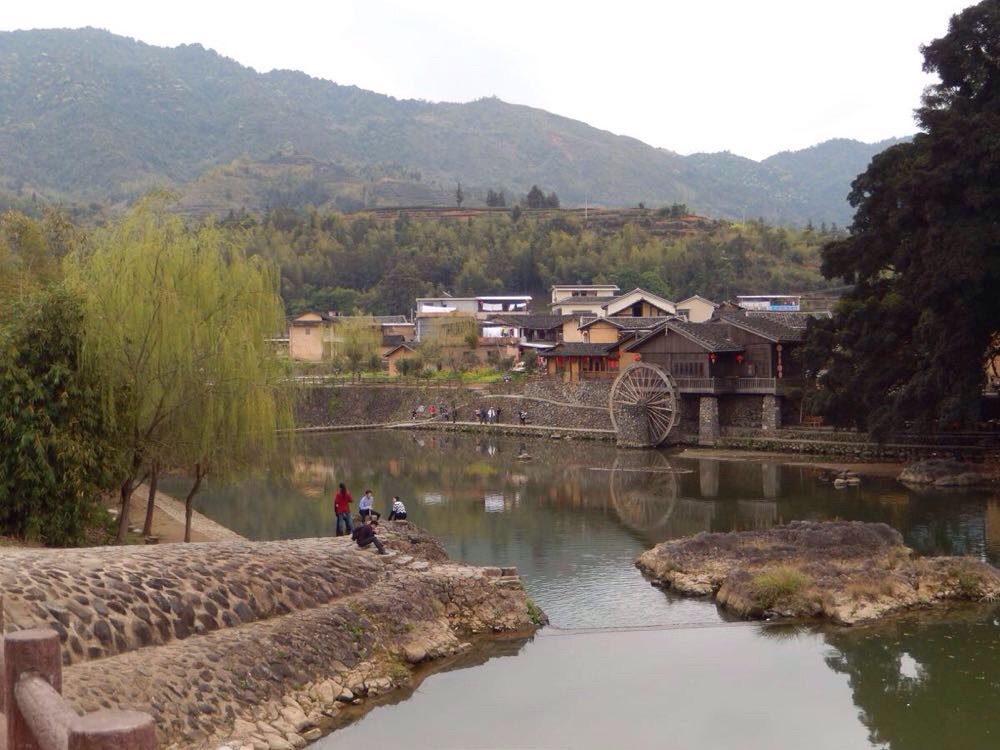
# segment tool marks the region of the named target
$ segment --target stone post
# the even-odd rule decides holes
[[[58,693],[62,693],[61,672],[62,661],[59,637],[55,631],[47,629],[31,629],[5,634],[3,640],[4,666],[4,680],[3,689],[6,714],[6,750],[38,750],[32,731],[18,705],[15,690],[19,678],[26,672],[33,672],[46,681]]]
[[[648,447],[650,440],[650,425],[646,407],[642,405],[627,405],[622,407],[617,424],[617,446],[622,447]]]
[[[778,429],[781,425],[781,402],[778,396],[772,395],[764,395],[762,401],[762,430],[766,432],[772,432]]]
[[[717,396],[701,396],[699,400],[699,431],[698,444],[704,446],[715,446],[720,436],[719,409]]]

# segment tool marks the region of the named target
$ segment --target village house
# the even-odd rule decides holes
[[[337,330],[346,320],[364,320],[370,324],[379,343],[379,353],[383,353],[389,349],[413,337],[414,325],[401,315],[393,316],[343,316],[336,312],[326,312],[306,311],[289,320],[288,351],[289,357],[294,360],[315,362],[332,360],[341,340]]]
[[[586,342],[582,326],[596,318],[622,318],[626,317],[645,318],[674,316],[677,312],[674,303],[659,296],[638,288],[624,294],[620,294],[609,298],[594,296],[582,296],[577,299],[595,300],[585,312],[574,312],[564,319],[562,337],[563,342]],[[559,303],[553,304],[553,310],[584,310],[584,303],[573,302],[568,304]],[[552,288],[564,290],[573,288],[565,286]]]
[[[696,415],[700,443],[711,444],[718,438],[721,426],[750,427],[771,431],[787,421],[798,421],[803,386],[801,365],[794,353],[803,340],[809,313],[764,310],[744,310],[732,305],[721,305],[710,322],[694,323],[677,319],[668,320],[659,328],[625,345],[620,358],[623,366],[637,360],[658,365],[671,374],[682,397],[683,409],[693,420]]]
[[[496,315],[525,313],[532,299],[531,295],[484,295],[473,297],[453,297],[447,296],[428,298],[417,298],[414,318],[415,326],[415,339],[419,341],[425,339],[444,319],[467,316],[483,322]]]
[[[599,317],[603,315],[603,306],[616,299],[620,293],[620,288],[613,284],[577,284],[575,285],[552,285],[551,290],[551,312],[556,315],[587,316]]]
[[[570,321],[576,324],[577,319],[572,316],[528,313],[524,314],[505,316],[493,316],[492,321],[496,324],[509,327],[519,342],[519,356],[531,348],[541,355],[563,340],[563,325]]]
[[[720,305],[699,295],[695,294],[687,298],[676,303],[676,309],[678,316],[695,323],[707,322],[711,319],[715,311]]]

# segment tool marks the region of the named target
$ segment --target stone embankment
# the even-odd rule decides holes
[[[543,616],[529,602],[514,569],[478,568],[450,562],[438,542],[406,522],[392,522],[382,535],[391,554],[383,556],[356,547],[348,538],[259,542],[240,541],[75,550],[13,550],[0,557],[0,581],[8,630],[50,626],[62,639],[65,696],[80,711],[125,707],[153,714],[162,746],[182,748],[298,748],[335,726],[344,708],[410,683],[412,666],[469,649],[469,639],[477,634],[531,632]]]
[[[391,426],[418,422],[422,424],[441,424],[440,410],[457,410],[459,422],[475,423],[475,410],[493,407],[501,410],[498,424],[516,430],[519,426],[517,411],[527,411],[529,427],[604,431],[611,429],[608,401],[610,381],[598,381],[569,384],[549,378],[494,384],[480,387],[415,385],[410,386],[364,385],[311,386],[302,390],[296,404],[296,425],[306,429],[335,428],[345,426]],[[433,417],[429,407],[435,407]]]
[[[719,604],[744,618],[779,617],[828,619],[841,624],[855,624],[914,607],[924,607],[957,601],[994,601],[1000,598],[1000,573],[990,565],[972,558],[945,557],[925,558],[915,556],[895,530],[882,523],[800,521],[762,531],[702,533],[692,537],[662,543],[639,556],[635,564],[657,584],[687,595],[713,596]]]

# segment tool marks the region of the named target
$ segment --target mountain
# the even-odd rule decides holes
[[[557,192],[564,204],[620,206],[682,203],[713,217],[763,217],[776,223],[849,222],[852,213],[845,200],[851,180],[888,141],[876,145],[837,139],[800,152],[785,152],[759,162],[726,153],[684,156],[541,110],[489,98],[462,104],[402,100],[290,71],[257,72],[196,44],[165,49],[90,28],[75,30],[37,30],[0,33],[0,186],[13,193],[73,202],[113,203],[127,200],[156,185],[178,189],[181,209],[193,212],[313,203],[348,209],[374,205],[451,204],[460,181],[469,206],[481,204],[489,187],[521,196],[533,183]]]

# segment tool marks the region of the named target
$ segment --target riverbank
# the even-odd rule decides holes
[[[541,435],[617,441],[608,408],[611,380],[601,380],[566,383],[554,378],[536,378],[482,386],[386,385],[345,384],[302,388],[296,407],[296,423],[300,432],[354,431],[361,429],[439,429],[526,436]],[[753,404],[736,403],[719,412],[718,433],[706,438],[699,426],[699,403],[685,395],[679,398],[676,424],[668,440],[671,446],[710,447],[717,450],[818,457],[822,460],[840,459],[845,464],[904,464],[933,456],[980,462],[1000,455],[1000,436],[989,434],[898,435],[881,444],[862,433],[801,426],[751,426],[761,410]],[[499,408],[498,423],[483,426],[475,418],[476,409]],[[527,412],[527,425],[520,425],[517,414]],[[457,424],[448,420],[457,413]]]
[[[11,628],[51,627],[61,635],[64,663],[64,694],[80,712],[109,707],[146,711],[155,718],[161,746],[181,748],[256,747],[300,747],[336,726],[341,712],[364,710],[367,700],[409,684],[416,666],[470,650],[472,638],[497,633],[531,634],[544,617],[529,601],[514,569],[474,567],[450,561],[438,541],[406,522],[385,523],[384,539],[390,554],[382,556],[360,549],[347,538],[262,542],[234,541],[67,550],[11,550],[0,557],[0,587]]]
[[[185,506],[183,502],[158,489],[154,502],[154,510],[151,536],[157,539],[159,543],[168,543],[183,542],[185,534]],[[191,532],[191,542],[230,541],[241,540],[245,538],[195,510],[192,515]],[[146,512],[149,489],[148,484],[141,484],[135,490],[130,504],[129,528],[138,530],[143,527]],[[118,507],[116,503],[107,510],[116,512]]]

